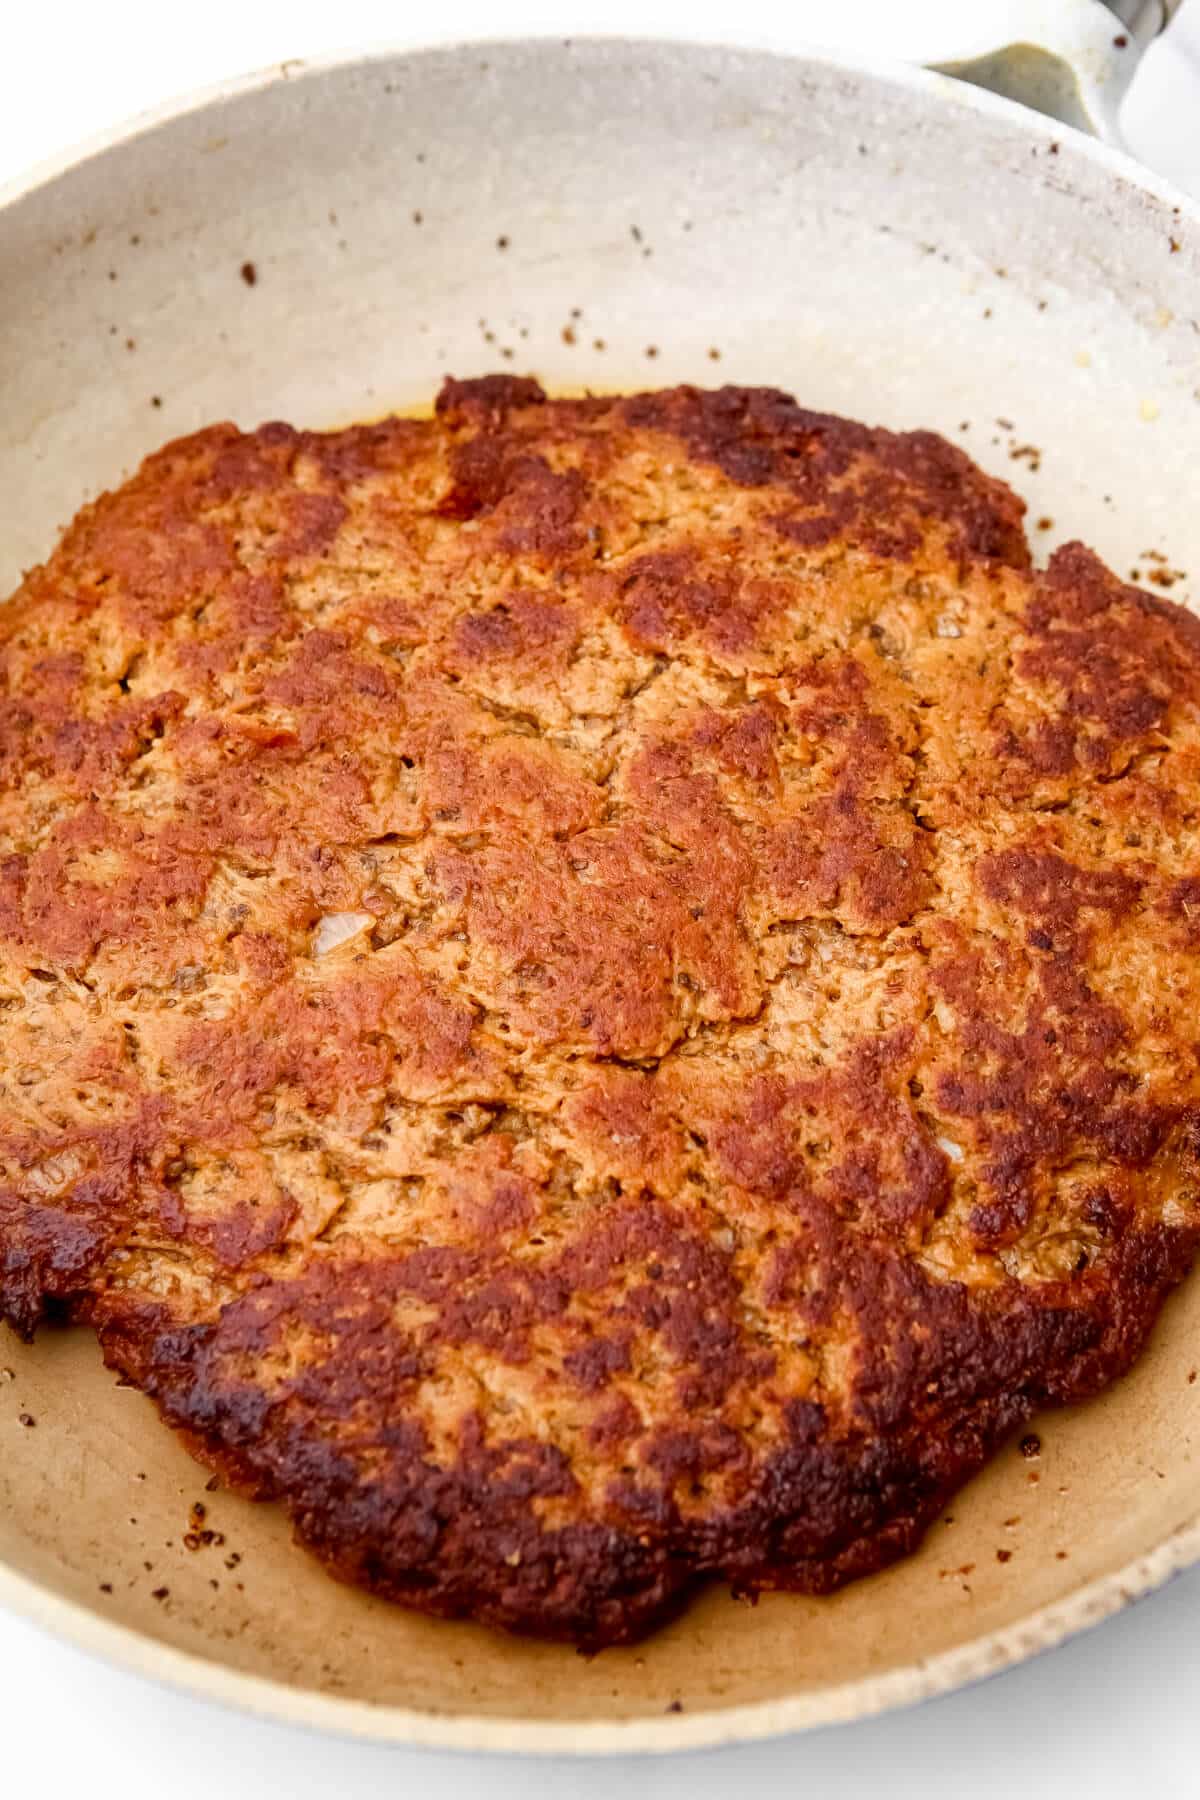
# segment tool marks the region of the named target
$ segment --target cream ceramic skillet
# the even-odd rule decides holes
[[[562,390],[718,380],[786,385],[808,404],[900,426],[937,426],[1027,495],[1039,549],[1080,534],[1115,566],[1200,571],[1200,215],[1108,147],[948,76],[799,55],[628,41],[532,41],[392,54],[273,71],[172,109],[3,198],[0,225],[0,593],[49,548],[59,524],[160,440],[216,418],[334,423],[428,401],[442,376],[512,367]],[[278,1512],[205,1490],[205,1477],[136,1393],[115,1386],[86,1333],[46,1331],[32,1348],[0,1333],[0,1600],[126,1665],[276,1717],[411,1744],[590,1752],[701,1746],[848,1718],[945,1690],[1050,1645],[1199,1558],[1200,1279],[1177,1295],[1134,1375],[1096,1404],[1037,1424],[1038,1455],[1011,1447],[963,1494],[914,1558],[829,1600],[767,1596],[753,1609],[715,1588],[649,1643],[595,1657],[416,1617],[336,1585],[291,1545]],[[1145,29],[1144,7],[1118,22],[1090,1],[1075,69],[1033,51],[958,59],[960,72],[1011,87],[1036,72],[1040,100],[1112,129],[1110,38]]]

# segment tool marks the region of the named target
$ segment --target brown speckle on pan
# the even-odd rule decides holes
[[[252,260],[245,260],[240,268],[240,276],[245,285],[252,287],[257,284],[258,276],[256,265]]]
[[[502,234],[496,238],[496,248],[500,251],[504,251],[508,249],[510,245],[510,238],[506,235]]]
[[[150,402],[151,406],[156,409],[161,409],[163,402],[162,397],[158,395],[153,395]]]
[[[573,326],[569,324],[562,328],[561,335],[562,342],[570,347],[574,347],[577,343],[577,335]]]
[[[113,1586],[111,1582],[104,1581],[99,1584],[99,1591],[104,1594],[109,1595],[113,1594]]]
[[[1060,1549],[1055,1552],[1056,1560],[1067,1560],[1069,1556],[1069,1552],[1064,1549]]]
[[[664,1710],[669,1714],[680,1714],[684,1710],[682,1702],[678,1699],[672,1699]]]
[[[721,357],[720,349],[714,346],[709,348],[707,353],[710,360],[715,361],[719,361]]]
[[[167,1599],[170,1591],[168,1587],[162,1586],[152,1591],[152,1598],[161,1603]]]
[[[1041,1456],[1042,1447],[1040,1438],[1036,1434],[1031,1432],[1022,1437],[1019,1448],[1022,1456],[1029,1460]]]
[[[602,338],[597,337],[593,341],[593,348],[598,352],[603,352],[606,348],[606,341]]]
[[[413,226],[421,226],[423,222],[423,213],[419,210],[414,210],[411,215]]]
[[[1197,1370],[1193,1369],[1189,1371],[1187,1378],[1187,1383],[1191,1385],[1195,1384],[1197,1377]]]
[[[1053,529],[1054,521],[1052,517],[1044,515],[1037,519],[1036,526],[1039,531],[1048,531]]]
[[[657,346],[652,344],[646,347],[645,352],[646,357],[650,359],[657,358],[659,351]]]
[[[1181,242],[1172,235],[1169,239],[1169,249],[1171,254],[1175,254],[1179,252],[1181,248]]]
[[[1128,45],[1129,39],[1126,34],[1122,33],[1115,36],[1112,41],[1114,47],[1120,50],[1124,50]]]
[[[1187,571],[1172,566],[1164,553],[1157,549],[1145,549],[1141,554],[1141,561],[1150,565],[1143,576],[1148,582],[1165,590],[1169,590],[1179,582],[1187,579]]]
[[[999,1548],[996,1551],[996,1560],[1003,1564],[1011,1560],[1014,1553],[1011,1549]]]

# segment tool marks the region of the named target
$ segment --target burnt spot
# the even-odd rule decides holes
[[[539,384],[531,378],[501,375],[490,376],[461,381],[447,376],[436,399],[436,415],[450,424],[474,423],[479,429],[496,429],[510,413],[545,404],[547,396]]]
[[[976,873],[982,890],[991,900],[1036,920],[1051,942],[1073,936],[1084,922],[1106,918],[1117,920],[1128,914],[1138,902],[1142,885],[1136,877],[1118,869],[1089,870],[1072,863],[1057,852],[1025,845],[983,857]]]
[[[803,408],[781,390],[729,388],[708,391],[685,387],[635,397],[624,404],[629,423],[681,437],[692,457],[713,463],[734,482],[749,487],[774,486],[796,497],[807,512],[779,514],[781,533],[806,547],[819,547],[839,533],[859,536],[881,556],[906,560],[917,547],[920,522],[935,522],[947,528],[957,555],[1028,568],[1029,554],[1021,524],[1024,506],[1005,486],[984,476],[965,455],[932,432],[895,434]]]
[[[445,516],[465,522],[500,513],[498,534],[501,547],[508,552],[564,552],[578,547],[582,539],[578,519],[588,495],[588,484],[578,469],[555,473],[541,456],[528,454],[502,436],[478,435],[455,449],[451,460],[453,486],[440,507]]]
[[[747,585],[725,570],[711,568],[696,550],[681,548],[639,556],[622,574],[614,612],[635,643],[656,651],[668,650],[693,637],[709,643],[720,653],[736,656],[748,650],[772,618],[770,593]]]

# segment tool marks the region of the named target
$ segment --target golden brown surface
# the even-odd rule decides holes
[[[412,1604],[601,1645],[651,1627],[699,1576],[822,1590],[910,1548],[942,1498],[1038,1405],[1092,1393],[1127,1365],[1198,1239],[1200,627],[1178,608],[1122,585],[1079,545],[1032,572],[1016,498],[936,437],[868,431],[758,389],[548,403],[533,383],[499,378],[445,386],[436,416],[325,434],[218,426],[167,448],[80,518],[0,615],[0,1314],[26,1333],[49,1311],[91,1320],[112,1363],[142,1385],[206,1460],[290,1509],[300,1535],[337,1573]]]

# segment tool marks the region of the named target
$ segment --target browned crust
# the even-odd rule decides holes
[[[166,448],[80,517],[0,618],[0,1315],[27,1334],[50,1309],[93,1322],[110,1362],[144,1387],[196,1452],[252,1493],[278,1498],[332,1572],[411,1605],[597,1646],[633,1638],[667,1616],[700,1577],[821,1592],[909,1550],[949,1493],[1036,1407],[1092,1395],[1127,1367],[1197,1243],[1200,858],[1193,803],[1200,750],[1200,627],[1178,608],[1122,585],[1079,544],[1032,571],[1016,497],[931,433],[893,434],[803,410],[782,393],[732,389],[551,402],[532,381],[496,377],[444,386],[435,416],[323,434],[217,426]]]

